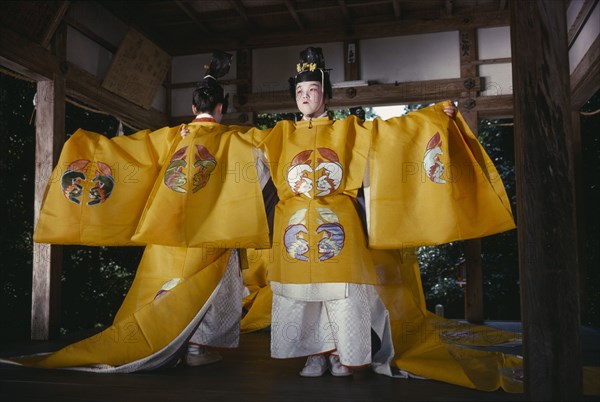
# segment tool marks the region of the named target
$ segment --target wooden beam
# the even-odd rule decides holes
[[[453,0],[445,0],[445,15],[448,16],[448,17],[453,15]]]
[[[577,231],[574,192],[574,169],[567,39],[564,1],[529,0],[511,2],[511,31],[515,109],[515,124],[519,260],[523,333],[525,396],[527,400],[581,400],[583,388],[579,301]]]
[[[423,19],[417,20],[403,20],[400,25],[397,20],[385,22],[354,24],[351,32],[338,27],[326,25],[319,29],[302,30],[304,26],[297,32],[283,32],[277,36],[263,32],[232,31],[227,37],[223,36],[218,40],[210,42],[206,41],[199,41],[194,38],[189,38],[189,43],[181,43],[181,49],[175,43],[169,46],[172,55],[195,53],[204,53],[212,51],[214,47],[229,49],[252,48],[264,48],[282,46],[311,45],[315,43],[334,42],[363,39],[412,35],[416,32],[423,33],[443,32],[473,28],[504,26],[509,26],[509,14],[507,10],[480,14],[474,14],[467,17],[459,15],[432,20]]]
[[[579,278],[587,278],[587,270],[588,268],[586,258],[582,258],[586,255],[586,237],[585,194],[584,169],[582,153],[581,126],[581,116],[579,110],[571,112],[572,118],[571,120],[572,124],[574,173],[575,183],[574,194],[576,213],[578,248],[578,254],[582,257],[579,261]],[[579,284],[580,294],[580,303],[581,315],[584,317],[589,307],[585,302],[588,295],[588,287],[585,280],[580,280]]]
[[[229,0],[230,5],[235,9],[239,16],[243,19],[245,23],[249,24],[249,19],[245,9],[243,5],[240,0]]]
[[[392,0],[392,3],[394,12],[394,16],[396,19],[400,19],[402,15],[402,11],[400,3],[400,0]]]
[[[595,7],[598,3],[598,0],[585,0],[580,10],[571,27],[567,27],[568,31],[568,47],[570,48],[573,44],[579,34],[581,30],[588,20],[590,15]]]
[[[168,125],[168,119],[167,115],[153,108],[147,110],[101,87],[96,81],[96,77],[84,70],[70,63],[69,64],[65,75],[67,82],[67,95],[71,96],[83,101],[89,105],[112,115],[119,120],[123,121],[134,127],[141,129],[157,129]]]
[[[398,104],[425,103],[435,102],[447,99],[457,99],[465,90],[465,79],[443,79],[437,80],[387,84],[376,84],[363,87],[347,88],[334,88],[333,97],[329,103],[330,108],[345,108],[361,106],[391,105]],[[234,97],[234,104],[238,111],[268,112],[283,111],[296,111],[296,104],[290,96],[289,91],[272,92],[248,94],[245,98],[245,102],[241,103],[239,97]],[[477,91],[481,89],[481,79],[477,77],[470,77],[475,86],[472,90]]]
[[[290,0],[285,0],[285,3],[287,8],[289,12],[292,16],[297,25],[300,29],[301,31],[305,31],[304,25],[303,24],[296,10],[295,9],[293,2]]]
[[[472,63],[478,65],[500,64],[503,63],[511,63],[512,61],[513,60],[509,57],[505,57],[507,58],[499,58],[480,60],[473,60]]]
[[[41,45],[46,48],[51,42],[52,38],[62,21],[70,5],[70,1],[64,0],[66,1],[62,1],[55,14],[51,16],[49,24],[46,31],[42,38]]]
[[[15,68],[15,71],[34,79],[41,80],[53,79],[54,74],[61,74],[59,66],[55,56],[42,46],[29,41],[13,31],[3,26],[0,26],[0,60],[2,64],[9,68]]]
[[[66,137],[65,132],[65,80],[62,74],[54,74],[53,80],[39,81],[37,85],[36,100],[36,132],[34,210],[34,228],[39,219],[39,215],[47,184],[51,173],[57,162]],[[31,339],[38,340],[44,340],[57,337],[59,333],[61,305],[60,300],[62,261],[62,246],[34,243],[33,248],[32,284],[31,333]],[[66,28],[63,24],[55,33],[53,42],[56,56],[59,60],[64,60],[66,56]]]
[[[600,35],[595,40],[571,75],[571,94],[572,110],[579,110],[600,88]]]
[[[58,74],[54,80],[42,81],[37,83],[36,128],[36,160],[34,206],[34,228],[39,218],[39,213],[47,184],[52,170],[56,164],[65,140],[65,102],[64,79]],[[60,318],[60,299],[62,260],[62,246],[55,246],[48,244],[33,243],[32,297],[31,318],[31,340],[44,340],[57,337]]]
[[[248,49],[237,50],[237,70],[236,75],[240,81],[237,84],[237,96],[246,98],[245,97],[252,92],[252,51]],[[230,99],[231,104],[233,104],[233,99]]]
[[[495,96],[477,97],[477,107],[479,118],[513,118],[514,112],[513,95],[499,95]]]
[[[200,19],[196,12],[187,2],[181,1],[175,1],[175,4],[194,22],[196,27],[203,33],[207,33],[210,31],[207,27]]]
[[[146,110],[108,91],[98,84],[97,78],[73,64],[66,62],[59,62],[57,58],[45,48],[41,46],[26,40],[8,28],[0,27],[0,61],[3,65],[31,78],[38,80],[47,80],[62,74],[66,80],[66,94],[82,101],[91,106],[111,114],[134,127],[154,129],[167,125],[168,119],[165,114],[154,109]]]
[[[484,324],[483,299],[483,275],[481,249],[481,239],[472,239],[464,242],[465,261],[466,269],[465,302],[465,318],[468,322],[476,324]]]
[[[344,17],[345,24],[349,26],[353,23],[352,18],[350,14],[345,0],[338,0],[338,4],[341,10]]]
[[[472,239],[464,242],[465,261],[466,271],[465,300],[465,318],[468,322],[478,324],[483,324],[484,320],[483,297],[483,282],[481,250],[481,239]],[[477,48],[477,33],[475,29],[471,28],[459,31],[460,37],[460,48],[459,53],[461,78],[465,80],[477,74],[477,64],[473,63],[478,59]],[[464,91],[461,95],[459,101],[461,112],[468,125],[476,136],[478,135],[478,122],[479,118],[477,105],[478,93],[479,91],[472,88]],[[452,2],[447,2],[445,7],[452,9]]]

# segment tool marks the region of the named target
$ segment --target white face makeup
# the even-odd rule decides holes
[[[319,116],[324,112],[325,106],[322,86],[320,82],[316,81],[304,81],[306,82],[301,82],[296,85],[296,101],[298,109],[304,116],[304,118],[314,118]]]

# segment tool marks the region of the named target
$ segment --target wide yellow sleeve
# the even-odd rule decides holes
[[[191,124],[187,126],[191,133],[178,144],[161,170],[149,197],[133,239],[144,243],[183,247],[228,248],[261,248],[270,247],[268,224],[252,146],[240,139],[236,132],[218,124],[202,126]]]
[[[443,113],[443,103],[438,104],[404,116],[385,121],[378,119],[366,124],[372,131],[372,147],[370,157],[370,196],[369,245],[374,248],[393,248],[440,244],[460,240],[482,237],[513,229],[515,225],[510,205],[501,179],[494,165],[459,113],[452,119]]]
[[[161,166],[170,148],[180,140],[178,127],[172,128],[167,127],[153,132],[141,131],[129,136],[116,137],[111,139],[99,134],[81,129],[74,133],[65,144],[56,167],[53,171],[48,183],[34,235],[34,241],[41,243],[95,245],[104,245],[111,246],[140,244],[131,240],[145,204]]]

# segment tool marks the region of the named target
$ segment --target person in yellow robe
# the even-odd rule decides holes
[[[499,375],[504,367],[519,367],[519,358],[457,346],[460,342],[481,346],[513,340],[517,335],[482,327],[454,324],[453,330],[470,334],[459,338],[443,337],[441,328],[451,328],[450,322],[438,319],[426,310],[414,247],[484,236],[514,228],[514,222],[504,189],[495,169],[459,114],[453,119],[455,107],[445,102],[403,118],[365,123],[353,116],[333,123],[327,116],[325,103],[331,96],[331,86],[320,48],[308,48],[301,53],[296,75],[290,79],[290,88],[304,119],[297,122],[281,121],[270,131],[251,130],[242,135],[263,151],[280,200],[276,208],[268,276],[273,294],[271,337],[271,355],[276,358],[309,357],[299,375],[307,377],[322,376],[328,369],[333,376],[351,376],[353,368],[371,365],[376,372],[399,377],[425,377],[485,390],[520,388],[519,378]],[[470,179],[456,180],[444,168],[452,165],[447,154],[458,154],[453,163],[464,163],[463,172]],[[361,188],[365,195],[366,215],[362,221],[357,197]]]
[[[170,219],[170,211],[180,215],[187,207],[188,196],[212,201],[193,203],[196,208],[213,208],[216,220],[206,223],[218,228],[219,215],[226,213],[255,228],[265,226],[266,219],[260,191],[254,183],[231,184],[231,192],[218,176],[235,164],[227,164],[227,157],[236,152],[234,134],[249,128],[236,126],[234,131],[218,123],[227,108],[227,99],[217,79],[227,73],[232,55],[216,51],[203,79],[193,94],[192,109],[196,117],[190,124],[110,139],[95,133],[79,130],[66,143],[57,166],[48,184],[34,240],[42,243],[101,245],[147,245],[131,287],[111,326],[94,336],[72,344],[54,353],[20,357],[5,361],[29,366],[47,368],[67,368],[99,372],[128,372],[153,369],[174,364],[184,352],[185,363],[192,366],[212,363],[222,358],[214,349],[238,347],[244,288],[239,250],[234,247],[240,239],[253,240],[240,229],[230,244],[217,244],[218,237],[209,237],[202,247],[179,247],[159,242],[133,240],[133,236],[142,215],[146,223],[153,218],[144,212],[144,205],[157,191],[166,201],[163,211],[156,218],[163,221]],[[205,193],[219,194],[224,188],[234,195],[238,190],[260,202],[260,211],[245,219],[246,211],[240,208],[228,213],[228,206],[211,206],[215,199]],[[266,327],[264,314],[252,310],[252,303],[246,302],[247,314],[245,327],[252,331]],[[249,294],[263,304],[266,296],[253,277],[262,267],[258,259],[244,275],[255,286]],[[257,238],[268,243],[268,228]],[[189,134],[188,140],[181,141],[181,131]],[[247,147],[250,157],[246,162],[253,162],[251,147]],[[205,229],[199,224],[197,230]]]
[[[308,377],[321,376],[328,368],[333,376],[350,376],[353,368],[372,364],[378,371],[389,372],[393,351],[389,322],[375,325],[387,312],[373,285],[399,285],[402,281],[402,267],[418,266],[413,252],[376,252],[370,249],[364,230],[372,228],[369,216],[367,229],[362,226],[356,199],[358,192],[366,181],[368,191],[369,177],[365,178],[370,152],[373,159],[373,171],[377,172],[379,155],[370,150],[374,144],[371,133],[381,131],[376,127],[351,118],[333,123],[326,117],[325,102],[331,95],[331,86],[321,50],[317,48],[308,48],[301,53],[296,76],[290,79],[292,93],[304,118],[297,123],[281,122],[269,133],[257,133],[259,144],[267,156],[280,200],[276,212],[273,239],[273,262],[268,270],[273,295],[271,353],[274,358],[309,356],[300,375]],[[377,338],[384,343],[378,352],[372,357],[371,330],[375,326]],[[435,172],[428,159],[424,157],[424,164],[431,176],[441,180],[441,172]],[[510,210],[504,210],[505,230],[514,227]],[[450,104],[443,109],[446,114],[454,116],[454,107]],[[388,226],[397,226],[400,222],[386,216]]]

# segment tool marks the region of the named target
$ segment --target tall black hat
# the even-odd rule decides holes
[[[211,62],[209,65],[205,65],[206,70],[203,79],[198,85],[198,90],[204,93],[208,96],[213,95],[218,103],[223,103],[223,114],[227,112],[229,93],[224,97],[224,91],[218,80],[229,72],[233,55],[219,50],[213,51]]]
[[[204,79],[211,77],[215,80],[225,75],[229,72],[232,58],[232,54],[227,53],[219,50],[214,50],[212,56],[211,63],[207,66],[205,65],[206,70]]]
[[[332,98],[332,88],[329,75],[330,69],[326,69],[323,53],[321,48],[309,47],[301,52],[300,53],[300,60],[296,67],[296,75],[288,79],[291,95],[295,100],[296,85],[301,82],[310,81],[316,81],[321,82],[325,93],[330,98]]]

